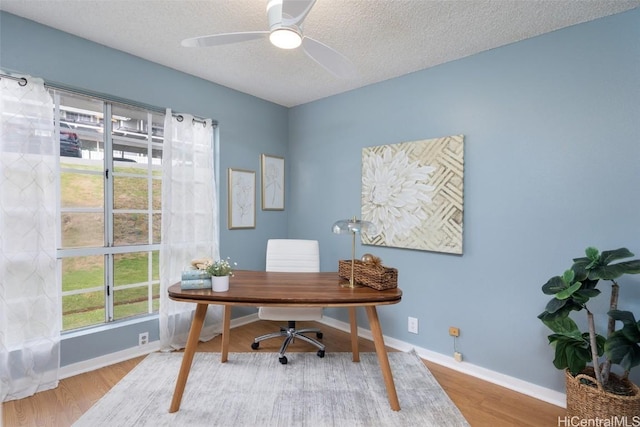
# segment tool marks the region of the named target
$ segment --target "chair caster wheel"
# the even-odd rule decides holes
[[[255,342],[251,344],[251,348],[254,350],[258,349],[259,347],[259,342]]]
[[[284,365],[287,364],[288,361],[286,356],[283,356],[279,358],[279,362]]]
[[[321,358],[323,358],[325,355],[325,350],[318,350],[317,352],[317,356]]]
[[[323,334],[322,332],[318,332],[317,334],[316,332],[316,336],[318,339],[322,339],[323,338]]]

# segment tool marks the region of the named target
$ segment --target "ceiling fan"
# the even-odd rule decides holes
[[[314,39],[303,35],[302,24],[317,0],[267,0],[267,15],[269,23],[269,30],[218,34],[189,38],[182,41],[182,46],[189,47],[203,47],[230,44],[268,37],[270,41],[274,46],[284,49],[294,49],[301,46],[305,54],[332,74],[339,78],[350,78],[355,76],[355,69],[352,63],[342,54],[328,46]]]

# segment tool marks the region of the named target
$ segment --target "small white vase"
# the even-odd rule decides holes
[[[229,287],[229,276],[213,276],[211,277],[212,281],[212,291],[215,292],[223,292],[228,291]]]

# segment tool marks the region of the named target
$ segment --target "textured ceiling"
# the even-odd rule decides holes
[[[304,34],[333,47],[351,60],[359,72],[356,78],[344,80],[335,78],[299,50],[287,51],[276,49],[265,39],[224,46],[201,48],[185,48],[180,46],[181,39],[210,34],[245,31],[268,30],[265,0],[84,0],[0,0],[0,9],[43,24],[284,106],[294,106],[413,72],[565,27],[621,12],[640,6],[639,0],[318,0],[305,21]]]

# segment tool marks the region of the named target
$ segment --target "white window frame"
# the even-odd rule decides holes
[[[153,209],[153,179],[163,179],[153,175],[151,153],[155,150],[162,150],[162,143],[153,140],[164,139],[153,135],[153,126],[148,125],[145,143],[149,155],[146,174],[148,194],[147,210],[121,209],[113,209],[114,195],[113,183],[115,177],[125,176],[142,177],[139,175],[114,171],[113,150],[114,140],[125,142],[142,142],[123,136],[113,136],[111,120],[103,120],[103,142],[104,152],[103,169],[99,172],[70,168],[59,168],[59,172],[65,172],[94,175],[99,173],[104,179],[104,205],[101,212],[104,216],[104,245],[100,247],[62,248],[61,213],[66,212],[97,212],[97,208],[61,208],[61,187],[58,194],[58,245],[57,256],[60,261],[65,258],[96,255],[104,257],[104,285],[80,290],[61,292],[63,296],[100,291],[104,292],[105,316],[103,322],[72,329],[68,329],[63,332],[71,332],[80,329],[101,327],[112,322],[127,321],[137,317],[157,316],[157,311],[153,311],[153,287],[159,285],[159,279],[153,280],[152,253],[160,250],[160,242],[153,243],[153,215],[161,213],[161,209]],[[147,213],[149,222],[148,239],[150,243],[121,246],[114,246],[114,233],[113,218],[116,213]],[[148,263],[147,280],[141,283],[133,283],[115,286],[114,281],[114,259],[115,255],[146,252]],[[114,320],[114,311],[115,291],[142,286],[147,286],[147,308],[146,313]],[[71,95],[89,97],[101,102],[103,106],[103,117],[111,117],[113,104],[129,106],[120,102],[113,101],[92,95],[77,94],[66,90],[61,90]],[[60,89],[52,88],[54,95],[56,126],[56,132],[59,132],[60,102]],[[147,123],[152,123],[152,116],[163,112],[143,108],[147,115]]]

